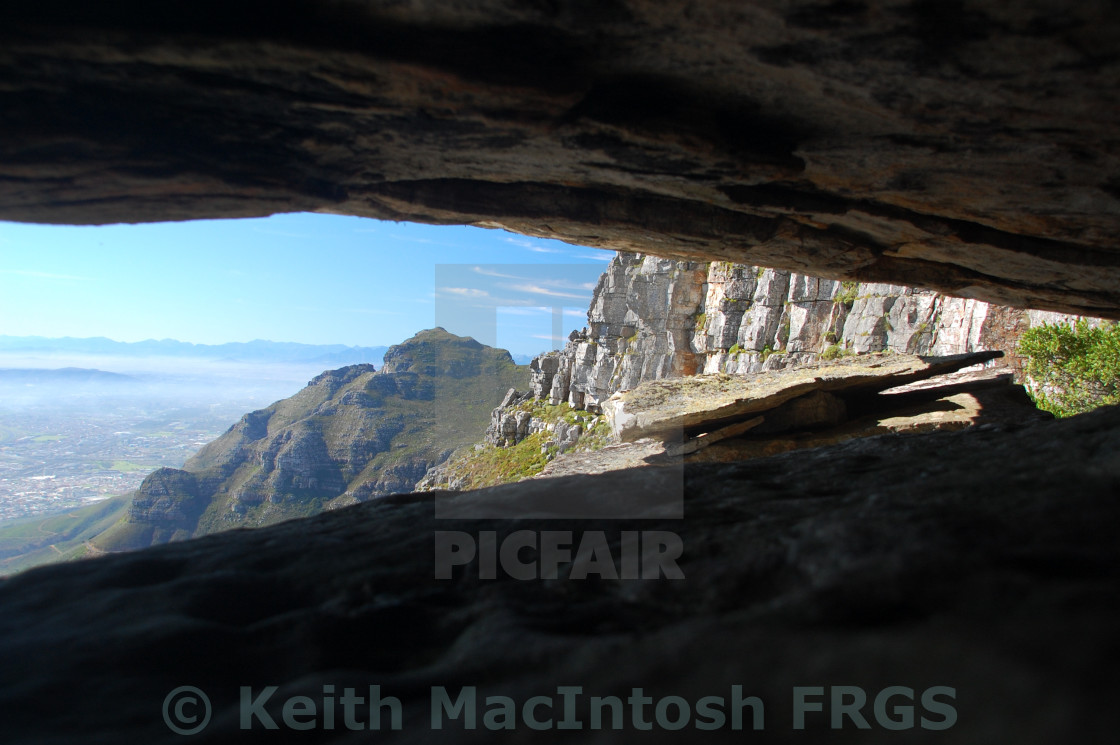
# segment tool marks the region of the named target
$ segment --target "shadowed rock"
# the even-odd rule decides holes
[[[634,508],[629,521],[552,520],[542,507],[559,494],[571,501],[626,500],[663,478],[659,468],[535,481],[475,492],[389,498],[305,520],[28,572],[0,582],[0,703],[7,743],[177,742],[160,715],[165,696],[177,686],[196,685],[210,696],[214,716],[201,742],[265,741],[281,733],[239,730],[239,686],[280,686],[269,710],[280,723],[279,702],[299,693],[322,703],[324,684],[367,691],[372,683],[402,700],[403,730],[396,732],[315,731],[316,741],[354,741],[355,734],[395,742],[489,742],[528,731],[430,730],[430,686],[478,685],[479,697],[555,695],[557,685],[581,685],[586,695],[627,697],[636,686],[651,696],[728,696],[736,683],[766,703],[765,732],[704,732],[704,741],[787,743],[858,737],[860,742],[894,743],[900,734],[883,728],[834,732],[826,715],[809,715],[807,733],[792,729],[793,686],[859,685],[872,694],[888,686],[956,688],[957,723],[930,741],[1042,743],[1110,741],[1113,725],[1110,704],[1120,687],[1115,629],[1120,621],[1120,548],[1113,529],[1120,517],[1114,486],[1120,478],[1120,408],[1068,420],[892,440],[869,440],[733,465],[689,466],[684,481],[685,518],[664,519],[657,504]],[[454,580],[433,580],[433,532],[495,530],[499,539],[524,529],[603,530],[617,556],[621,530],[667,530],[682,536],[684,580],[572,580],[520,581],[479,579],[478,563],[456,570]],[[471,514],[478,501],[512,520],[433,520],[434,500],[443,500],[449,513]],[[555,730],[548,740],[586,743],[589,732]]]
[[[1120,266],[1114,237],[1120,233],[1115,50],[1120,44],[1120,7],[1095,0],[1025,3],[980,0],[822,3],[815,0],[681,3],[646,0],[442,3],[290,1],[264,6],[252,0],[166,2],[153,14],[147,3],[43,0],[0,9],[0,219],[86,223],[250,216],[312,210],[438,223],[471,223],[603,247],[779,267],[818,276],[922,286],[1002,304],[1115,317],[1120,307]]]

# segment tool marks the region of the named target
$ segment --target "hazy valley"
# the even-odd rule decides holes
[[[117,505],[109,497],[124,495],[116,502],[124,502],[149,473],[161,466],[179,467],[202,446],[218,437],[244,414],[296,393],[328,363],[366,362],[379,364],[385,348],[327,347],[266,342],[210,347],[170,341],[124,344],[103,339],[53,339],[0,337],[0,532],[0,560],[28,547],[22,527],[29,520],[38,527],[39,519],[84,507],[96,515]],[[81,519],[67,517],[65,531],[34,527],[31,544],[49,546],[56,531],[62,540]],[[15,544],[6,539],[16,534]]]

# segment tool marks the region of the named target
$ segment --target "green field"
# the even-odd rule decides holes
[[[94,467],[104,470],[110,470],[123,473],[144,472],[150,472],[156,470],[160,466],[142,464],[121,460],[113,461],[96,461],[90,464]]]

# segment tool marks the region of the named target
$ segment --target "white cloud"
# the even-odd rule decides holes
[[[546,287],[576,290],[583,290],[590,291],[595,288],[597,282],[581,281],[563,277],[559,278],[551,278],[531,280],[529,281],[535,281]]]
[[[440,287],[437,291],[460,297],[481,298],[491,296],[488,292],[484,290],[476,288],[460,287]]]
[[[525,281],[530,278],[514,275],[505,274],[495,271],[496,270],[485,269],[480,266],[474,266],[472,271],[483,276],[506,279],[512,279]]]
[[[543,295],[549,297],[571,298],[586,301],[590,300],[588,294],[579,294],[562,292],[546,288],[536,284],[526,284],[506,287],[510,289],[521,292],[538,295]]]

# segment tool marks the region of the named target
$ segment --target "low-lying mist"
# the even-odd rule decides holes
[[[220,435],[247,413],[294,394],[330,365],[319,363],[254,362],[163,357],[81,355],[70,353],[0,354],[0,522],[15,518],[51,515],[136,489],[148,473],[162,466],[179,468],[200,448]]]
[[[302,363],[268,363],[159,357],[132,358],[54,354],[24,355],[0,354],[0,410],[31,408],[88,410],[127,402],[134,405],[162,405],[173,408],[219,406],[240,406],[259,408],[298,392],[312,378],[327,369],[322,364]]]

